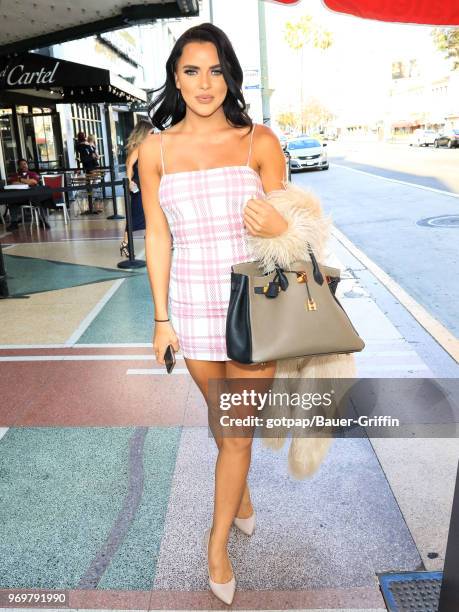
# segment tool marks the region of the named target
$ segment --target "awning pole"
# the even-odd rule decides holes
[[[2,247],[0,242],[0,298],[5,298],[9,297],[9,291],[7,281],[7,277],[5,268],[4,264]]]
[[[105,116],[105,120],[107,139],[107,144],[109,160],[111,190],[113,205],[113,215],[108,216],[107,219],[122,219],[125,217],[119,214],[118,214],[116,198],[116,188],[113,184],[115,180],[113,146],[111,127],[110,114],[110,105],[107,103],[104,104]]]

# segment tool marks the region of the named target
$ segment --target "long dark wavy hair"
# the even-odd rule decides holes
[[[186,111],[186,105],[180,90],[176,87],[174,75],[177,63],[182,54],[184,46],[191,42],[212,42],[216,47],[223,74],[228,90],[223,105],[223,110],[228,122],[237,127],[252,126],[252,121],[247,112],[247,106],[242,92],[243,72],[240,64],[229,38],[221,29],[210,23],[204,23],[188,29],[177,40],[166,63],[166,80],[163,86],[153,91],[161,91],[159,95],[153,99],[149,106],[148,113],[154,126],[160,130],[177,123],[184,118]]]

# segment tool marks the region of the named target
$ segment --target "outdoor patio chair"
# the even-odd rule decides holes
[[[43,175],[42,177],[44,185],[51,188],[63,188],[65,185],[65,178],[64,174],[54,174],[52,175]],[[66,204],[65,195],[63,192],[53,192],[52,196],[56,207],[63,209],[64,217],[64,221],[66,225],[70,221],[70,217],[68,213]]]

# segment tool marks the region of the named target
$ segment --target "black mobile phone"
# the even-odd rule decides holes
[[[175,365],[176,361],[175,356],[175,352],[172,346],[173,345],[168,345],[164,354],[164,359],[166,367],[167,372],[169,375],[172,371]]]

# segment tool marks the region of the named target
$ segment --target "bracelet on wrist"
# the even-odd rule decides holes
[[[155,318],[154,321],[157,322],[169,322],[170,320],[171,319],[160,320]]]

